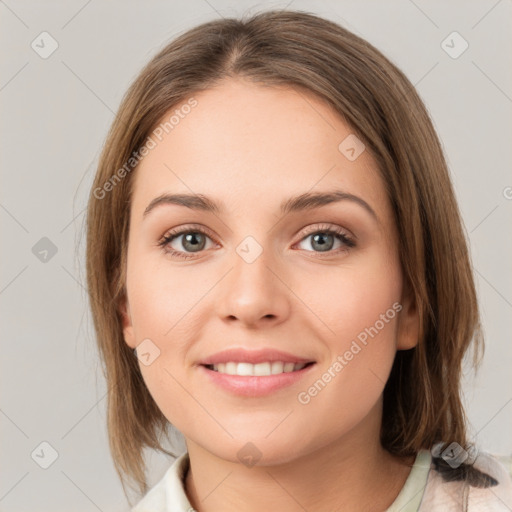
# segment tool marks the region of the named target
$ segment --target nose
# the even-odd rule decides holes
[[[218,315],[226,322],[233,323],[237,322],[249,328],[254,328],[280,324],[288,318],[291,308],[290,301],[292,293],[286,286],[286,279],[276,261],[277,260],[264,250],[254,261],[249,262],[237,253],[233,253],[232,268],[225,278],[221,281],[217,304]]]

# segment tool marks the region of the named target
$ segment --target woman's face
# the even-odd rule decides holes
[[[167,419],[190,440],[218,457],[236,462],[247,453],[269,464],[291,460],[337,441],[371,420],[373,425],[380,424],[381,396],[397,350],[414,347],[417,334],[414,305],[405,299],[392,211],[374,160],[335,112],[314,96],[288,88],[270,88],[239,80],[230,80],[196,95],[193,109],[178,105],[163,117],[166,122],[177,109],[179,114],[167,128],[154,131],[150,150],[134,173],[127,264],[127,307],[123,310],[125,343],[137,349],[140,369],[149,391]],[[228,349],[243,351],[219,356],[215,372],[209,358]],[[187,195],[176,201],[164,195]]]

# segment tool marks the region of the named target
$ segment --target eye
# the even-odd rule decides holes
[[[169,231],[158,243],[158,246],[162,247],[164,251],[174,257],[185,259],[193,258],[195,253],[199,253],[206,249],[207,241],[212,241],[212,235],[206,228],[199,226],[186,226]],[[343,229],[337,226],[333,227],[330,225],[318,225],[313,226],[314,230],[301,239],[297,246],[310,239],[309,245],[313,250],[304,249],[309,252],[324,253],[331,255],[343,252],[347,252],[356,245],[352,237]],[[337,241],[341,246],[336,250],[332,250]]]
[[[180,258],[187,259],[192,258],[194,253],[198,253],[205,250],[207,239],[211,239],[207,230],[201,227],[186,226],[168,232],[158,243],[164,250],[173,256]],[[171,245],[174,241],[174,247]]]
[[[302,238],[298,245],[307,241],[312,250],[304,249],[310,252],[329,253],[329,255],[335,254],[341,252],[347,252],[356,245],[354,240],[346,231],[339,227],[333,227],[329,225],[322,225],[318,226],[314,226],[315,230]],[[337,241],[341,246],[336,250],[332,250]]]

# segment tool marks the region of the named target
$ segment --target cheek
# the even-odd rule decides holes
[[[402,286],[401,272],[397,261],[383,258],[366,258],[353,265],[341,265],[337,268],[331,267],[316,274],[305,280],[303,276],[294,283],[297,294],[312,313],[311,318],[318,321],[318,327],[332,343],[329,345],[337,350],[343,349],[347,342],[355,338],[361,333],[363,339],[365,331],[376,325],[382,338],[393,337],[397,314],[395,303],[400,301]]]
[[[130,307],[134,327],[139,336],[149,337],[153,336],[158,339],[165,339],[179,323],[184,321],[187,314],[205,291],[189,279],[194,276],[189,272],[180,272],[167,263],[164,257],[157,258],[146,255],[142,250],[137,253],[134,249],[132,260],[128,262],[127,283]]]
[[[127,280],[128,296],[134,332],[138,344],[144,342],[150,354],[149,364],[145,364],[143,356],[140,356],[139,367],[146,386],[159,408],[169,421],[181,425],[180,418],[189,416],[190,403],[181,385],[187,381],[184,375],[187,351],[191,341],[198,338],[198,334],[193,331],[191,322],[196,323],[193,319],[198,310],[195,306],[205,291],[199,289],[186,277],[187,273],[171,272],[169,266],[138,256],[133,258],[128,265]]]
[[[202,331],[207,328],[208,320],[206,315],[210,315],[213,307],[211,294],[208,293],[218,280],[217,275],[210,272],[199,273],[191,267],[181,269],[171,264],[164,258],[157,258],[134,254],[132,261],[128,263],[127,284],[131,315],[135,337],[138,343],[148,339],[157,347],[158,357],[152,365],[147,367],[141,366],[141,371],[149,374],[169,371],[175,374],[182,374],[191,363],[189,352],[190,347],[203,338]]]
[[[313,284],[302,285],[298,295],[305,297],[304,301],[317,315],[311,317],[318,337],[325,345],[327,357],[322,361],[321,376],[317,387],[319,391],[315,407],[328,407],[329,403],[342,403],[349,406],[354,413],[361,406],[361,413],[379,397],[387,380],[396,352],[396,339],[398,319],[401,308],[400,300],[402,284],[400,267],[397,261],[380,257],[360,261],[361,266],[341,267],[334,272],[319,273]]]
[[[398,300],[400,296],[398,289],[393,283],[382,281],[377,287],[374,280],[365,281],[345,281],[343,289],[324,297],[324,315],[329,311],[328,321],[331,331],[323,339],[328,357],[322,361],[317,373],[309,382],[305,382],[297,397],[299,411],[315,418],[324,425],[325,436],[335,435],[341,431],[348,431],[361,422],[376,405],[381,397],[393,363],[396,351],[396,330],[398,317],[401,306]]]

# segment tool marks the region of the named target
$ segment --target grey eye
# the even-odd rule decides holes
[[[303,243],[308,240],[311,240],[310,245],[313,251],[319,252],[323,252],[332,250],[337,237],[331,233],[325,232],[318,232],[307,235],[300,243]],[[310,250],[309,248],[305,250]]]
[[[191,232],[179,235],[176,238],[182,237],[182,246],[186,251],[190,252],[194,252],[203,250],[206,244],[206,238],[207,238],[204,234],[196,232]]]

